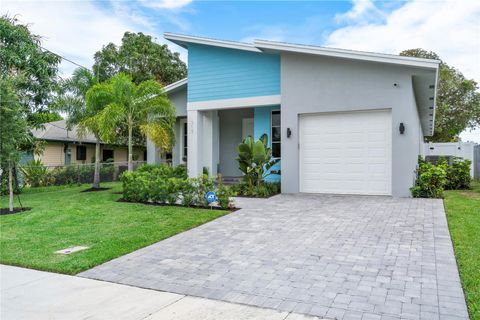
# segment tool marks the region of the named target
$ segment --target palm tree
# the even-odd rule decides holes
[[[175,138],[174,133],[174,127],[176,116],[176,110],[171,104],[165,92],[162,87],[157,81],[151,80],[144,81],[137,85],[133,83],[131,77],[123,73],[119,73],[111,78],[108,82],[95,85],[86,93],[87,104],[101,104],[105,103],[104,107],[100,113],[94,117],[93,122],[99,125],[100,135],[105,142],[109,142],[117,140],[117,135],[121,130],[122,126],[126,126],[128,133],[128,170],[133,171],[132,133],[135,128],[139,128],[142,133],[163,150],[170,150]]]
[[[100,142],[101,144],[99,125],[95,121],[95,116],[100,112],[104,105],[102,102],[101,97],[97,97],[96,101],[89,104],[86,101],[86,97],[87,91],[95,85],[99,83],[98,79],[90,70],[83,68],[77,68],[73,73],[72,77],[64,81],[62,85],[62,92],[54,103],[53,108],[68,113],[67,124],[69,128],[77,124],[77,131],[80,137],[85,136],[87,132],[91,132],[95,137],[96,141],[95,148],[95,159],[94,178],[92,188],[100,188]]]

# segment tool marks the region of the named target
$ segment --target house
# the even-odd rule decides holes
[[[68,131],[65,119],[53,122],[45,123],[43,128],[31,130],[34,137],[46,142],[43,153],[35,158],[42,161],[45,166],[59,166],[73,164],[85,164],[94,162],[96,138],[91,134],[87,134],[84,138],[80,138],[77,133],[77,127],[74,126]],[[102,142],[100,153],[102,162],[112,161],[126,163],[128,159],[128,150],[127,146],[109,145]],[[146,152],[144,147],[134,147],[134,160],[140,161],[144,161]]]
[[[444,157],[454,157],[466,159],[471,161],[470,172],[471,177],[474,178],[480,174],[479,169],[480,171],[480,145],[473,142],[464,142],[460,141],[458,142],[454,142],[432,143],[433,142],[425,143],[424,146],[422,156],[427,158],[428,157],[433,157],[437,158]]]
[[[435,106],[439,61],[393,55],[260,40],[245,43],[166,33],[165,38],[188,50],[188,78],[167,86],[166,90],[177,111],[176,135],[177,141],[172,153],[172,164],[187,163],[189,176],[198,176],[206,166],[211,174],[220,173],[224,176],[241,176],[236,159],[236,148],[243,138],[250,135],[257,139],[266,132],[274,156],[280,158],[281,176],[269,175],[268,180],[281,180],[283,193],[321,193],[410,196],[409,188],[414,184],[418,156],[422,152],[424,136],[433,135]],[[149,162],[159,162],[158,151],[153,144],[147,143]]]

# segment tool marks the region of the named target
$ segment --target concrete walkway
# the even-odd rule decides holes
[[[372,196],[298,195],[278,195],[268,199],[238,199],[241,210],[84,272],[80,276],[170,292],[317,316],[340,319],[468,319],[467,311],[448,228],[442,201],[433,199],[415,199]]]
[[[88,279],[15,267],[0,265],[1,302],[0,309],[0,320],[60,319],[64,320],[85,319],[182,320],[198,319],[203,320],[246,320],[250,319],[261,320],[300,320],[319,319],[285,312],[211,300],[170,293],[144,289],[123,285]]]

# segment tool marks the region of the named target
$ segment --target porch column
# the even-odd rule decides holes
[[[149,139],[147,137],[147,159],[146,159],[148,164],[159,164],[161,163],[160,152],[160,148],[157,148],[155,144]]]
[[[187,139],[187,143],[188,147],[187,152],[187,165],[189,177],[197,177],[202,174],[203,160],[203,139],[204,141],[203,132],[203,115],[201,111],[192,111],[188,110],[187,113],[187,128],[188,132]]]
[[[217,167],[219,159],[219,124],[218,111],[214,110],[215,111],[207,111],[203,112],[203,163],[202,167],[207,167],[211,176],[214,177],[217,173]]]

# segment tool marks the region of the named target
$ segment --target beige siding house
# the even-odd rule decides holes
[[[35,156],[35,160],[41,160],[44,165],[49,166],[59,166],[73,164],[84,164],[93,163],[95,159],[95,139],[93,135],[89,134],[82,138],[77,135],[76,126],[67,131],[66,120],[61,120],[44,124],[44,128],[40,129],[32,130],[32,133],[37,139],[44,140],[46,143],[43,153],[39,156]],[[100,152],[101,158],[101,162],[113,161],[116,163],[126,163],[128,159],[128,152],[127,146],[115,145],[111,145],[102,143]],[[145,147],[135,146],[133,157],[134,161],[146,161]]]

